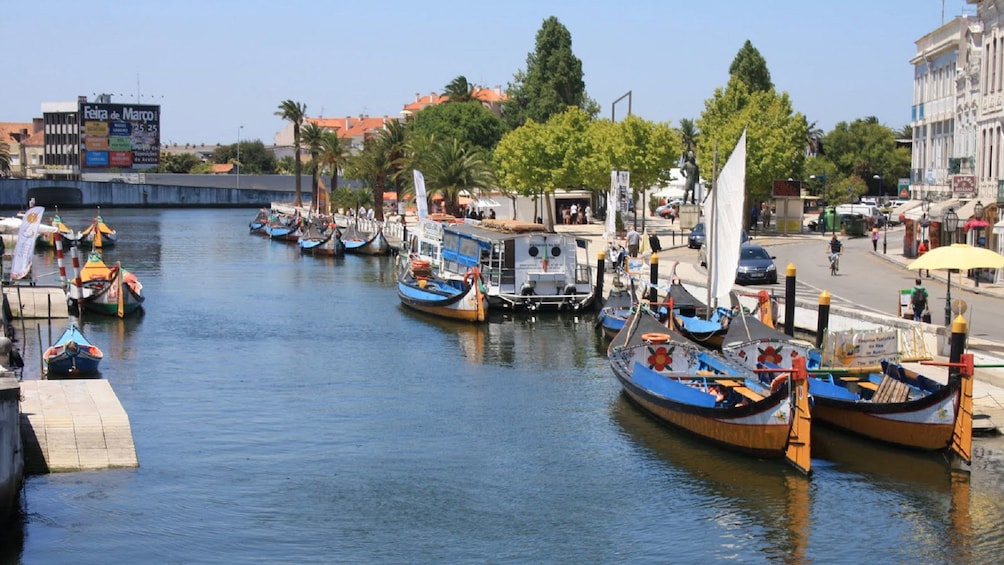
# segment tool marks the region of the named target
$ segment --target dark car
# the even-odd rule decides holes
[[[705,226],[704,222],[698,222],[693,228],[688,236],[688,247],[694,249],[700,249],[703,245],[706,239]],[[741,234],[741,244],[747,243],[750,239],[748,234],[744,228]]]
[[[765,248],[759,245],[748,244],[741,246],[739,262],[736,275],[736,282],[741,284],[762,283],[775,284],[778,279],[776,266],[774,262],[775,257],[769,254]]]

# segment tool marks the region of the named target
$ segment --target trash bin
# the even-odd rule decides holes
[[[843,228],[847,236],[854,237],[864,236],[867,230],[867,224],[866,220],[862,214],[845,214],[842,218]]]

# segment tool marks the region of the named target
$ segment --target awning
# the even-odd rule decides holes
[[[917,200],[910,200],[899,206],[893,209],[890,214],[891,218],[898,218],[902,214],[904,214],[908,211],[920,207],[923,201]],[[916,218],[919,219],[920,215]],[[911,217],[908,214],[907,217]]]
[[[993,233],[996,235],[1004,235],[1004,219],[993,225]]]
[[[959,200],[953,199],[931,203],[927,213],[929,219],[933,221],[940,221],[943,215],[949,208],[953,208],[957,213],[962,204]],[[909,210],[903,215],[908,219],[920,220],[924,213],[923,205]],[[960,213],[958,218],[963,219]]]
[[[977,200],[973,199],[961,205],[955,209],[955,211],[960,219],[960,221],[964,222],[969,219],[974,215],[975,211],[975,207]]]

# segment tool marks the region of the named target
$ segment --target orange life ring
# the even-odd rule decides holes
[[[663,333],[646,333],[641,336],[644,341],[651,343],[665,343],[669,341],[671,337],[669,334]]]
[[[786,373],[778,376],[773,379],[771,383],[770,388],[772,393],[776,392],[782,388],[788,379],[788,375]]]

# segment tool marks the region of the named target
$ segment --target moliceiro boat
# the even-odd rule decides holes
[[[68,288],[68,298],[71,304],[90,312],[105,315],[122,317],[141,310],[145,298],[142,293],[143,286],[134,274],[122,268],[120,264],[110,267],[104,263],[100,252],[92,251],[74,284]]]
[[[103,357],[102,351],[87,340],[80,331],[75,324],[71,324],[56,341],[42,354],[48,376],[87,376],[96,372]]]
[[[610,365],[624,392],[633,402],[662,422],[720,446],[759,457],[783,458],[805,474],[811,471],[810,446],[811,420],[804,358],[795,359],[796,369],[786,372],[783,380],[771,387],[761,384],[755,372],[729,359],[703,349],[663,326],[639,307],[625,327],[611,343],[608,352]]]
[[[419,311],[447,318],[476,322],[484,322],[487,318],[487,302],[483,289],[484,285],[476,267],[461,279],[436,277],[428,260],[417,259],[412,261],[410,266],[403,270],[398,282],[398,295],[403,305]]]

